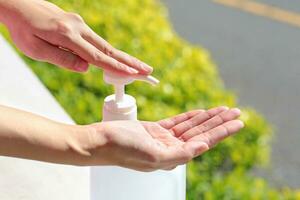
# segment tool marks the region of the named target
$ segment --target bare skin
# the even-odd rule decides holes
[[[83,166],[92,165],[115,165],[141,171],[151,171],[159,169],[170,170],[177,166],[185,163],[202,154],[227,137],[235,133],[243,127],[243,123],[237,119],[240,114],[239,109],[229,109],[225,107],[214,108],[207,111],[201,110],[190,111],[170,118],[155,122],[135,121],[121,121],[105,122],[83,126],[75,125],[69,125],[57,122],[26,112],[3,106],[0,106],[0,155],[29,159],[48,162]],[[107,70],[127,76],[134,74],[141,74],[146,75],[151,74],[153,68],[129,55],[114,48],[90,29],[79,15],[66,12],[49,2],[40,0],[0,0],[0,21],[7,26],[17,47],[28,56],[34,59],[51,63],[78,72],[83,72],[87,70],[90,63]]]
[[[4,23],[8,28],[14,42],[18,48],[28,56],[34,59],[47,62],[64,67],[70,70],[78,72],[85,72],[88,68],[89,63],[107,70],[126,75],[139,74],[149,75],[152,71],[152,67],[133,57],[113,47],[106,41],[95,33],[84,21],[78,14],[66,12],[55,5],[49,2],[41,0],[0,0],[0,22]]]
[[[41,161],[83,166],[104,165],[115,165],[141,171],[151,171],[159,169],[169,170],[179,165],[186,163],[192,159],[202,154],[224,139],[235,133],[243,127],[243,123],[236,119],[241,113],[238,109],[229,109],[225,107],[214,108],[207,111],[201,110],[190,111],[170,118],[155,122],[135,121],[119,121],[105,122],[82,126],[62,124],[36,115],[0,105],[0,155],[37,160]]]

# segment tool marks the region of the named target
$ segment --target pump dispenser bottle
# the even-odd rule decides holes
[[[91,167],[90,174],[90,186],[91,200],[185,200],[186,178],[186,166],[179,166],[171,171],[164,171],[160,170],[153,172],[141,172],[119,167],[111,166],[107,166]],[[125,85],[129,84],[137,80],[144,81],[154,85],[160,82],[152,76],[134,75],[136,76],[125,77],[109,72],[104,72],[104,79],[105,82],[114,86],[115,94],[106,97],[104,101],[103,112],[103,121],[126,120],[137,120],[137,111],[136,100],[132,96],[125,94]]]
[[[129,84],[136,80],[144,81],[154,85],[160,82],[152,76],[147,76],[137,75],[129,77],[122,77],[116,74],[105,72],[104,75],[104,81],[108,84],[114,85],[115,94],[109,96],[105,98],[104,102],[103,113],[103,121],[124,120],[137,120],[137,111],[136,100],[132,96],[125,94],[125,85]]]

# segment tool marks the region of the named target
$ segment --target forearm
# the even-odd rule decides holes
[[[77,165],[85,165],[90,158],[89,152],[82,148],[87,141],[84,136],[85,132],[89,133],[85,128],[78,126],[74,126],[58,123],[36,115],[4,106],[0,106],[0,155],[5,156],[15,157],[50,162]]]

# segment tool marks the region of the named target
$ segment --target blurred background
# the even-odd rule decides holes
[[[156,120],[195,108],[208,108],[220,105],[235,106],[241,107],[243,111],[242,119],[246,126],[239,134],[226,140],[207,153],[188,164],[187,179],[187,200],[212,199],[246,199],[279,199],[300,199],[300,161],[299,157],[300,147],[299,121],[300,93],[298,86],[300,75],[299,63],[300,57],[300,2],[289,0],[191,0],[185,1],[176,0],[50,0],[67,11],[78,12],[92,29],[117,48],[127,52],[155,67],[154,75],[162,81],[157,88],[138,82],[127,86],[127,92],[137,98],[140,120]],[[88,73],[82,75],[63,70],[46,63],[37,62],[19,54],[77,124],[86,124],[100,121],[103,98],[112,93],[112,89],[103,83],[101,70],[91,67]],[[0,33],[10,42],[10,37],[5,27],[0,27]]]
[[[171,21],[177,33],[185,39],[194,44],[198,44],[208,49],[217,65],[226,86],[237,93],[240,105],[252,106],[264,114],[267,119],[273,124],[274,135],[272,143],[271,165],[265,170],[257,172],[269,180],[275,186],[283,186],[287,185],[295,188],[300,187],[300,116],[299,112],[300,104],[300,21],[300,1],[288,0],[262,0],[254,1],[232,0],[204,0],[200,1],[194,0],[185,1],[177,0],[163,0],[169,11]]]

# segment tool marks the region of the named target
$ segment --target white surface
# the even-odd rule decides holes
[[[148,172],[146,173],[118,167],[110,167],[106,166],[96,167],[91,167],[91,200],[185,200],[186,191],[186,166],[182,165],[173,170],[169,171],[163,171],[161,170],[153,172]]]
[[[0,157],[0,200],[85,200],[89,199],[89,173],[88,168],[84,168],[50,164],[40,162],[4,157]],[[0,104],[10,106],[38,114],[54,120],[69,123],[73,122],[38,79],[23,62],[14,51],[0,35]]]
[[[149,173],[141,172],[123,168],[109,166],[91,167],[90,175],[91,181],[90,180],[91,191],[90,195],[92,200],[184,200],[186,195],[186,166],[182,165],[171,171],[166,171],[160,170]],[[137,120],[137,107],[135,98],[126,94],[122,94],[123,98],[119,101],[117,99],[115,94],[105,97],[103,109],[103,121],[126,120]],[[112,84],[116,87],[118,77],[104,76],[105,81]],[[120,86],[124,87],[125,82]],[[120,92],[124,93],[124,89]]]

